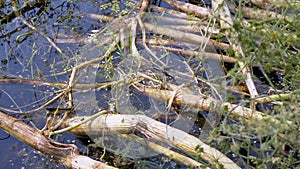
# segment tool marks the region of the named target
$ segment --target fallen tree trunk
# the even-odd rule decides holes
[[[167,125],[150,118],[144,115],[129,115],[109,114],[105,114],[107,115],[102,115],[69,131],[72,133],[78,135],[103,135],[103,133],[110,134],[130,134],[135,130],[140,132],[144,134],[148,137],[168,144],[176,147],[195,156],[199,155],[203,159],[208,162],[213,166],[217,168],[228,168],[226,169],[240,168],[231,160],[222,153],[216,149],[204,143],[197,138],[183,131]],[[68,119],[65,123],[65,127],[75,126],[76,125],[85,119],[90,117],[88,116],[81,117],[76,117]],[[203,150],[201,151],[196,151],[198,149]]]
[[[8,133],[13,136],[41,152],[50,155],[57,157],[58,161],[63,163],[67,168],[76,169],[110,169],[114,168],[98,161],[96,161],[88,157],[79,154],[78,148],[72,144],[63,144],[55,141],[50,138],[44,136],[37,130],[29,126],[21,121],[2,112],[0,112],[0,127]]]

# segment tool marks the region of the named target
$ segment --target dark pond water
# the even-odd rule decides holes
[[[46,34],[54,40],[59,39],[80,39],[92,31],[104,25],[95,19],[84,17],[79,13],[100,13],[100,8],[94,8],[103,2],[91,1],[85,2],[83,1],[69,2],[61,0],[56,0],[48,3],[34,4],[28,6],[22,5],[26,1],[19,1],[19,4],[15,4],[11,1],[1,2],[0,18],[1,22],[0,31],[0,76],[3,78],[20,78],[41,80],[51,82],[66,82],[69,77],[65,75],[61,76],[51,76],[55,71],[59,72],[71,65],[74,64],[72,59],[75,53],[79,43],[73,44],[64,42],[57,45],[65,52],[65,58],[54,49],[42,34]],[[23,116],[25,111],[34,109],[40,106],[47,100],[52,97],[51,93],[56,88],[48,87],[44,87],[28,84],[0,83],[0,105],[3,112],[14,115],[19,118],[23,118],[27,124],[29,120],[40,128],[42,128],[45,121],[47,111],[43,109],[37,113],[27,116]],[[65,168],[56,163],[49,157],[42,155],[37,151],[17,140],[0,129],[0,158],[1,168],[5,169],[14,168]],[[63,138],[58,138],[64,142],[81,145],[80,140],[74,140],[74,136],[66,134]],[[21,20],[25,20],[36,27],[40,33],[36,33],[32,34],[30,29]],[[15,12],[18,16],[14,16],[13,7],[19,8],[20,13]],[[23,111],[19,113],[12,113],[6,109],[18,111]],[[11,16],[12,18],[6,17]]]
[[[102,28],[105,24],[97,19],[91,18],[85,14],[110,14],[114,11],[104,9],[100,6],[111,1],[72,1],[56,0],[46,3],[38,3],[32,2],[28,5],[25,0],[17,4],[11,1],[1,2],[0,21],[0,75],[2,79],[20,78],[44,81],[49,82],[56,82],[67,83],[70,74],[66,74],[53,76],[54,73],[61,72],[69,68],[76,63],[76,55],[81,45],[80,41],[88,36],[92,31]],[[48,100],[54,97],[52,93],[58,88],[36,85],[24,82],[0,82],[0,110],[22,120],[29,125],[33,124],[40,129],[45,125],[48,109],[42,109],[35,113],[26,113],[26,111],[32,110],[41,106]],[[0,160],[1,168],[5,169],[16,168],[66,168],[55,162],[52,157],[46,156],[19,141],[0,129]],[[69,134],[64,134],[63,136],[59,135],[53,138],[61,142],[76,144],[83,153],[88,153],[84,145],[91,141],[87,138],[79,138]],[[139,161],[140,167],[145,166],[156,168],[160,165],[164,165],[163,157],[160,156],[146,160],[147,162]],[[63,55],[52,46],[47,38],[50,37],[64,53]],[[180,164],[172,162],[167,166],[179,168],[184,167]],[[119,8],[123,9],[128,7],[125,2],[131,1],[123,1]],[[47,108],[55,108],[60,102],[56,101]],[[30,24],[36,28],[36,32],[34,32],[25,24]],[[119,11],[117,6],[115,12]],[[164,2],[162,6],[167,6]]]
[[[45,3],[43,2],[26,5],[25,0],[20,0],[17,5],[13,0],[4,2],[0,0],[0,79],[22,78],[50,82],[57,82],[67,84],[71,73],[63,74],[56,74],[66,70],[77,64],[79,60],[89,59],[77,55],[88,53],[99,52],[98,50],[90,51],[81,41],[90,36],[93,31],[101,29],[107,24],[87,14],[98,14],[111,15],[116,19],[121,9],[129,9],[136,1],[130,1],[122,0],[121,6],[110,4],[108,0],[95,0],[91,1],[79,0],[55,0]],[[26,111],[32,110],[42,106],[45,102],[54,97],[53,93],[59,89],[51,86],[43,86],[25,82],[10,82],[0,81],[0,110],[17,118],[22,120],[29,125],[33,124],[40,129],[44,126],[49,110],[54,109],[65,100],[61,99],[42,109],[34,113],[26,113]],[[7,169],[18,168],[65,168],[64,166],[55,162],[52,157],[43,155],[4,132],[0,129],[0,160],[1,168]],[[164,111],[166,106],[166,102],[161,102],[142,95],[133,89],[127,88],[127,93],[119,96],[129,100],[129,102],[119,102],[124,111],[135,109],[137,111],[143,111],[146,115],[153,116],[148,112],[155,111]],[[90,155],[91,157],[99,158],[102,150],[97,147],[95,151],[88,151],[86,145],[91,143],[90,138],[84,137],[77,137],[67,133],[62,135],[58,135],[52,138],[64,143],[71,143],[77,145],[81,153]],[[159,155],[152,158],[139,160],[135,167],[140,168],[144,167],[149,168],[156,168],[160,167],[169,168],[187,168],[184,165],[168,160],[163,155]],[[174,72],[169,64],[159,65],[162,64],[158,62],[152,65],[152,71],[157,74],[162,74],[169,77],[168,80],[179,84],[187,82],[182,78],[175,78],[178,72]],[[96,92],[95,98],[97,107],[95,109],[101,108],[110,109],[110,101],[107,97],[113,93],[101,90]],[[133,66],[125,61],[121,62],[123,56],[119,52],[114,52],[114,63],[122,63],[117,65],[125,68],[119,72],[129,68],[131,72],[137,69],[136,65]],[[178,70],[186,71],[182,64],[180,55],[172,55],[172,59],[166,57],[166,60],[172,60],[172,66],[176,65]],[[203,121],[199,120],[190,125],[194,131],[193,135],[200,136],[199,126],[203,126]],[[192,118],[198,119],[200,115],[202,119],[209,117],[209,113],[201,111],[202,115],[195,113]],[[63,51],[62,55],[49,41],[48,36]],[[91,80],[99,82],[107,80],[107,77],[98,76]],[[152,1],[152,3],[173,9],[164,2],[156,1]],[[126,167],[134,167],[130,160],[123,159]],[[218,70],[214,72],[219,76],[224,76],[224,72]],[[188,121],[182,121],[182,123],[175,123],[175,127],[181,128],[183,123]],[[91,107],[84,107],[76,106],[78,110],[86,109],[90,110]],[[260,109],[273,109],[273,106],[261,106]],[[36,28],[35,32],[28,28],[28,24],[32,25]],[[269,88],[260,88],[260,93],[265,93]],[[106,75],[103,70],[96,68],[99,74]],[[209,7],[211,5],[209,0],[202,1]],[[170,124],[175,121],[171,118],[165,121]],[[189,64],[199,64],[197,59]],[[146,59],[154,59],[144,53]],[[244,98],[236,97],[237,103]],[[198,112],[200,110],[191,110],[187,109],[185,111]],[[115,81],[120,77],[111,75]],[[119,93],[118,89],[113,88],[112,91]],[[205,72],[200,75],[204,77],[208,76]],[[215,67],[219,66],[214,63],[209,63]],[[261,70],[256,70],[254,73],[259,74]],[[191,0],[191,4],[199,1]],[[161,67],[165,66],[163,70],[156,67]],[[279,77],[274,81],[280,82]],[[113,163],[119,159],[112,159]],[[90,100],[82,100],[86,103]],[[125,71],[124,76],[129,73]],[[227,94],[220,96],[224,98]],[[227,67],[234,67],[232,64]],[[84,80],[90,77],[83,77]],[[177,109],[184,109],[183,106]],[[141,46],[139,49],[145,50]],[[125,97],[130,94],[131,97]],[[87,113],[83,111],[80,113]]]

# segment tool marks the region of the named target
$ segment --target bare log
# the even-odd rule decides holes
[[[190,33],[188,33],[176,30],[169,28],[148,23],[144,23],[146,29],[150,31],[155,33],[164,35],[179,39],[183,41],[190,42],[198,44],[203,44],[201,43],[205,42],[209,41],[209,38],[203,36],[197,35]]]
[[[55,141],[50,138],[44,136],[37,130],[31,127],[19,120],[10,116],[9,116],[2,112],[0,112],[0,127],[8,133],[13,136],[32,147],[43,153],[50,155],[56,156],[60,162],[62,162],[69,168],[93,169],[108,168],[106,169],[114,168],[98,161],[93,160],[88,157],[80,155],[78,149],[75,145],[71,144],[63,144]]]
[[[233,58],[225,55],[214,53],[210,53],[204,52],[206,53],[194,51],[181,49],[174,48],[168,47],[164,47],[153,45],[148,46],[155,49],[164,49],[171,52],[181,53],[179,54],[190,56],[188,57],[195,56],[199,56],[201,58],[208,58],[225,62],[230,63],[235,63],[237,62],[236,59]]]
[[[148,146],[155,151],[171,158],[188,166],[193,166],[198,168],[209,169],[207,166],[202,164],[191,158],[174,151],[169,148],[165,147],[150,141],[147,141],[147,146]],[[133,134],[126,135],[124,134],[122,135],[126,137],[127,138],[133,138],[135,141],[140,142],[144,141],[145,143],[146,139],[141,138]]]
[[[203,18],[210,18],[211,16],[209,9],[197,6],[198,5],[194,5],[189,3],[185,3],[180,1],[172,0],[163,0],[168,3],[172,6],[176,8],[189,14],[193,14],[198,17]]]
[[[158,25],[161,23],[165,26],[173,29],[180,30],[184,32],[186,32],[186,31],[195,33],[200,32],[200,33],[207,32],[211,34],[216,34],[214,35],[220,34],[220,30],[216,28],[207,26],[209,24],[208,22],[195,19],[183,18],[179,18],[175,16],[154,16],[156,15],[148,17],[151,18],[149,19],[153,18],[157,19],[158,23]]]
[[[206,96],[195,95],[190,93],[182,92],[184,91],[179,90],[176,94],[176,96],[173,101],[174,104],[180,105],[185,104],[193,107],[197,107],[204,110],[209,111],[213,109],[216,109],[218,105],[219,106],[225,108],[227,108],[227,110],[231,115],[239,117],[244,117],[247,119],[253,118],[258,120],[269,117],[270,116],[268,116],[261,112],[252,110],[252,109],[241,106],[227,102],[220,102],[220,101],[210,97]],[[170,100],[173,94],[173,91],[157,89],[152,87],[148,87],[139,85],[135,85],[135,86],[138,90],[144,94],[155,98],[161,100]],[[213,104],[216,107],[212,107]]]
[[[151,39],[147,39],[146,41],[148,44],[155,45],[171,45],[184,46],[188,42],[180,42],[168,39],[168,40],[160,38],[155,38]],[[220,42],[216,40],[212,39],[209,39],[210,43],[215,47],[222,49],[226,49],[230,48],[230,45],[226,43]],[[187,44],[192,45],[194,45],[189,43]]]
[[[151,6],[151,10],[163,13],[166,13],[171,15],[175,17],[181,18],[188,19],[188,15],[185,13],[178,11],[169,9],[156,6]],[[193,20],[200,20],[197,18],[193,18]]]
[[[192,107],[195,107],[208,111],[214,110],[212,109],[218,110],[218,108],[223,108],[226,112],[230,112],[228,114],[234,118],[240,117],[244,117],[247,123],[250,119],[257,120],[269,120],[273,122],[275,124],[280,124],[280,121],[276,119],[277,118],[263,113],[259,111],[256,111],[252,109],[238,105],[227,102],[222,102],[213,98],[203,95],[195,95],[188,92],[184,92],[187,90],[185,88],[181,89],[176,92],[176,97],[172,98],[174,94],[174,91],[166,90],[156,89],[152,87],[148,87],[136,84],[135,86],[137,90],[138,90],[144,94],[160,100],[168,101],[171,99],[173,99],[173,104],[181,105],[183,104],[188,105]],[[287,124],[283,124],[281,125],[284,126],[289,125],[293,123],[292,121],[287,120]],[[173,90],[179,88],[174,85],[173,85]]]
[[[200,157],[207,161],[215,167],[218,168],[228,168],[226,169],[240,168],[231,160],[223,154],[214,148],[204,143],[197,138],[181,130],[174,128],[143,115],[124,115],[109,114],[105,115],[99,116],[98,117],[69,131],[74,134],[81,135],[103,135],[103,131],[107,134],[119,133],[122,134],[130,134],[134,130],[139,131],[151,138],[167,143],[185,151],[193,155],[200,155]],[[90,118],[87,115],[83,117],[76,117],[69,119],[65,122],[65,126],[72,126],[76,125],[86,118]],[[202,149],[204,151],[197,152],[196,148]]]
[[[97,19],[103,21],[108,22],[113,20],[113,18],[109,16],[96,14],[90,13],[79,13],[86,17],[92,18],[93,19]]]

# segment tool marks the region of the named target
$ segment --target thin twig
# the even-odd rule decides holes
[[[109,113],[111,111],[103,110],[83,120],[81,120],[81,122],[76,124],[72,126],[66,127],[68,128],[63,128],[63,129],[47,133],[44,133],[49,136],[57,134],[60,134],[71,130],[79,126],[92,120],[96,118],[101,115]]]
[[[224,0],[214,0],[213,2],[212,0],[212,5],[214,12],[218,14],[221,19],[220,18],[221,28],[225,29],[227,38],[229,41],[234,51],[237,56],[240,55],[244,58],[246,58],[246,57],[242,49],[241,44],[240,42],[236,40],[238,36],[237,32],[233,31],[232,29],[233,23],[233,19],[231,18],[231,14],[227,5],[227,2]],[[243,61],[239,60],[238,63],[241,69],[243,74],[247,77],[245,81],[249,91],[252,98],[258,96],[258,93],[255,86],[254,82],[253,82],[250,69]],[[230,30],[231,28],[232,32]]]
[[[65,56],[65,55],[63,51],[54,43],[52,39],[47,36],[49,35],[44,34],[46,33],[41,32],[36,28],[29,23],[25,20],[22,18],[20,18],[23,23],[31,29],[37,32],[45,38],[46,38],[46,40],[60,53],[64,58]]]

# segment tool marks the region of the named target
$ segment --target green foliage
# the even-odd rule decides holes
[[[299,72],[300,62],[297,61],[300,59],[299,49],[300,45],[300,36],[299,32],[300,23],[296,21],[300,18],[295,18],[294,22],[289,22],[282,19],[273,19],[262,21],[248,21],[249,24],[245,26],[238,22],[235,23],[235,27],[239,34],[239,40],[242,44],[243,50],[249,59],[247,63],[251,64],[251,59],[253,59],[255,63],[261,64],[265,71],[269,74],[271,74],[275,72],[283,74],[284,81],[283,85],[288,89],[292,90],[300,88],[300,77],[298,76]],[[243,27],[243,29],[239,28]]]
[[[127,1],[123,2],[125,1],[113,0],[108,2],[101,4],[103,5],[100,5],[99,9],[104,10],[110,10],[112,14],[112,15],[117,14],[121,16],[124,15],[128,14],[130,11],[135,5],[133,2]]]
[[[273,116],[276,121],[270,119],[260,120],[251,120],[247,122],[240,118],[238,121],[232,121],[225,117],[222,123],[218,128],[219,132],[226,136],[216,135],[218,141],[217,145],[222,151],[232,155],[235,160],[242,166],[246,168],[254,167],[255,168],[293,168],[299,165],[300,138],[299,134],[300,122],[300,92],[295,92],[290,100],[281,105],[277,105],[273,108],[265,105],[260,105],[266,107],[270,110],[263,112]],[[247,20],[248,23],[243,22],[243,16],[241,15],[236,17],[237,21],[234,24],[234,30],[238,32],[238,41],[240,42],[246,57],[236,56],[232,49],[226,51],[228,55],[232,56],[244,62],[250,67],[253,65],[260,65],[267,74],[267,76],[277,74],[281,74],[283,78],[279,89],[288,90],[295,90],[300,88],[300,55],[299,51],[300,47],[300,24],[298,15],[292,22],[276,18],[261,21],[257,20]],[[246,78],[238,73],[240,68],[236,65],[227,72],[227,79],[233,84],[238,84]],[[226,100],[232,102],[236,100],[234,95],[228,94]],[[265,84],[272,86],[267,80]],[[271,83],[278,83],[276,81]]]

